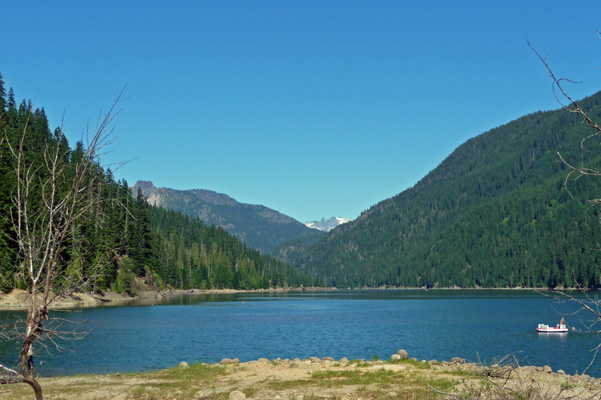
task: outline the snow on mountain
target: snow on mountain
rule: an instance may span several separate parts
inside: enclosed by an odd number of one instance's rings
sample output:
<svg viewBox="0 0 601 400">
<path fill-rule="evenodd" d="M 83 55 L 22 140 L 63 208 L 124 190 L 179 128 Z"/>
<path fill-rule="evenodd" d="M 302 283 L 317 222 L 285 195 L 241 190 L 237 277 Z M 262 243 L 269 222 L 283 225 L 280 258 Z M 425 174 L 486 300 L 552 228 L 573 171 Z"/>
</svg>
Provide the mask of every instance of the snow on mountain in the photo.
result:
<svg viewBox="0 0 601 400">
<path fill-rule="evenodd" d="M 310 228 L 315 229 L 326 232 L 328 232 L 333 229 L 342 224 L 352 221 L 352 219 L 343 218 L 339 217 L 332 217 L 327 220 L 324 218 L 321 219 L 321 221 L 314 221 L 306 222 L 305 225 Z"/>
</svg>

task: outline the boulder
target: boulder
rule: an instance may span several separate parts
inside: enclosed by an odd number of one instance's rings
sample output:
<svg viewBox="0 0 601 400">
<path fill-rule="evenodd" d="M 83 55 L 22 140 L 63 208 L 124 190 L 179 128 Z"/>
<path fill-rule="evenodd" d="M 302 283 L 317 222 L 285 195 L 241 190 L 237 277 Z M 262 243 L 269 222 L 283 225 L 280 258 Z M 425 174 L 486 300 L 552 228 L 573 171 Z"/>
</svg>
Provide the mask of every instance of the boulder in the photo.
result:
<svg viewBox="0 0 601 400">
<path fill-rule="evenodd" d="M 463 364 L 465 361 L 462 359 L 458 357 L 453 357 L 450 361 L 451 364 Z"/>
<path fill-rule="evenodd" d="M 560 369 L 557 371 L 557 374 L 561 375 L 565 375 L 566 374 L 565 371 L 564 371 Z"/>
<path fill-rule="evenodd" d="M 185 369 L 189 368 L 189 364 L 187 362 L 183 361 L 179 363 L 179 367 L 183 369 Z"/>
<path fill-rule="evenodd" d="M 260 358 L 256 361 L 260 362 L 258 363 L 262 363 L 266 364 L 271 363 L 269 362 L 271 361 L 266 358 Z"/>
<path fill-rule="evenodd" d="M 550 366 L 546 365 L 543 367 L 543 371 L 547 373 L 551 373 L 552 372 L 552 368 Z"/>
<path fill-rule="evenodd" d="M 237 358 L 232 359 L 226 358 L 225 358 L 221 360 L 220 364 L 237 364 L 241 361 Z"/>
<path fill-rule="evenodd" d="M 391 357 L 391 361 L 399 361 L 401 360 L 401 356 L 398 354 L 393 354 Z"/>
<path fill-rule="evenodd" d="M 231 392 L 230 393 L 228 399 L 229 400 L 246 400 L 247 398 L 246 394 L 240 391 L 236 390 Z"/>
<path fill-rule="evenodd" d="M 342 363 L 348 363 L 349 361 L 347 357 L 342 357 L 339 361 Z"/>
<path fill-rule="evenodd" d="M 402 349 L 396 352 L 398 353 L 395 353 L 401 357 L 401 359 L 408 359 L 409 357 L 408 352 Z"/>
<path fill-rule="evenodd" d="M 321 361 L 321 359 L 317 357 L 310 357 L 311 364 L 312 363 L 320 363 Z"/>
<path fill-rule="evenodd" d="M 323 356 L 322 361 L 327 361 L 334 362 L 335 360 L 334 358 L 330 357 L 324 357 Z"/>
</svg>

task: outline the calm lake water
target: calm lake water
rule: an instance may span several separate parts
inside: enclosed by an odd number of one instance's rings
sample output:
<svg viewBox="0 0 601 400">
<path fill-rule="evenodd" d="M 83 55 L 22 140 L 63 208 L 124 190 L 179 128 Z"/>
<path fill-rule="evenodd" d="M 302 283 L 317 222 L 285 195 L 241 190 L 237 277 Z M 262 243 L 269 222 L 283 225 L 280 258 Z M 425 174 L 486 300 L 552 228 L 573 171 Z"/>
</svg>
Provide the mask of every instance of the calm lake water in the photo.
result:
<svg viewBox="0 0 601 400">
<path fill-rule="evenodd" d="M 304 358 L 312 356 L 357 359 L 388 358 L 399 349 L 404 349 L 419 360 L 447 360 L 456 356 L 472 361 L 492 362 L 512 353 L 521 365 L 550 365 L 554 370 L 562 369 L 569 373 L 581 373 L 594 357 L 591 351 L 601 340 L 598 336 L 588 333 L 571 332 L 566 336 L 538 334 L 535 329 L 538 323 L 556 324 L 565 314 L 567 323 L 583 329 L 580 319 L 588 316 L 568 316 L 576 307 L 571 304 L 560 304 L 539 294 L 525 291 L 400 290 L 395 291 L 338 291 L 271 294 L 190 295 L 151 306 L 108 307 L 69 312 L 55 312 L 53 315 L 84 322 L 74 328 L 93 331 L 83 340 L 63 343 L 67 350 L 58 352 L 50 347 L 53 357 L 40 350 L 37 371 L 46 376 L 88 373 L 108 373 L 149 370 L 171 367 L 182 361 L 217 363 L 223 358 L 239 358 L 242 362 L 262 358 Z M 0 343 L 0 363 L 14 366 L 18 350 L 14 344 Z M 600 377 L 601 361 L 596 361 L 586 373 Z M 1 312 L 0 322 L 14 318 L 15 313 Z"/>
</svg>

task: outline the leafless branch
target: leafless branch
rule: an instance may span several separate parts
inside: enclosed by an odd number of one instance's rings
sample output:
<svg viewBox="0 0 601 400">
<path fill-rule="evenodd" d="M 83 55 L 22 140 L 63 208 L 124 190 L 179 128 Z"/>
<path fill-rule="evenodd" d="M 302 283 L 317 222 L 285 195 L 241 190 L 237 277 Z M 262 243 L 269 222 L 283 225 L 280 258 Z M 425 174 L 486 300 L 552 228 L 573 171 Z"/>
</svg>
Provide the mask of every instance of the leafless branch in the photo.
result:
<svg viewBox="0 0 601 400">
<path fill-rule="evenodd" d="M 541 55 L 528 41 L 528 45 L 541 61 L 547 74 L 553 80 L 553 92 L 556 99 L 561 106 L 570 112 L 575 113 L 582 117 L 586 124 L 593 128 L 593 133 L 581 139 L 580 146 L 583 151 L 587 151 L 584 144 L 589 140 L 601 134 L 601 127 L 594 121 L 590 117 L 581 107 L 567 92 L 564 87 L 563 83 L 579 83 L 565 78 L 558 78 L 551 69 L 546 58 Z M 581 175 L 596 176 L 601 176 L 601 171 L 597 169 L 584 166 L 577 167 L 567 162 L 562 155 L 558 152 L 561 161 L 573 171 Z"/>
</svg>

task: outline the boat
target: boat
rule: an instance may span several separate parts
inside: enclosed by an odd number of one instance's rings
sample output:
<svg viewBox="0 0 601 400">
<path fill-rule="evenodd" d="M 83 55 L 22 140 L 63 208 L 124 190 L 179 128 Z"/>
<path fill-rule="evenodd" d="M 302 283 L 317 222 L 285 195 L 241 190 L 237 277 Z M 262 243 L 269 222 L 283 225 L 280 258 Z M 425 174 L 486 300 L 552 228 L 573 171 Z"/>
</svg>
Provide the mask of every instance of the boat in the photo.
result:
<svg viewBox="0 0 601 400">
<path fill-rule="evenodd" d="M 549 326 L 545 324 L 538 324 L 537 331 L 540 333 L 567 333 L 568 329 L 566 325 L 564 324 L 558 324 L 555 326 Z"/>
</svg>

